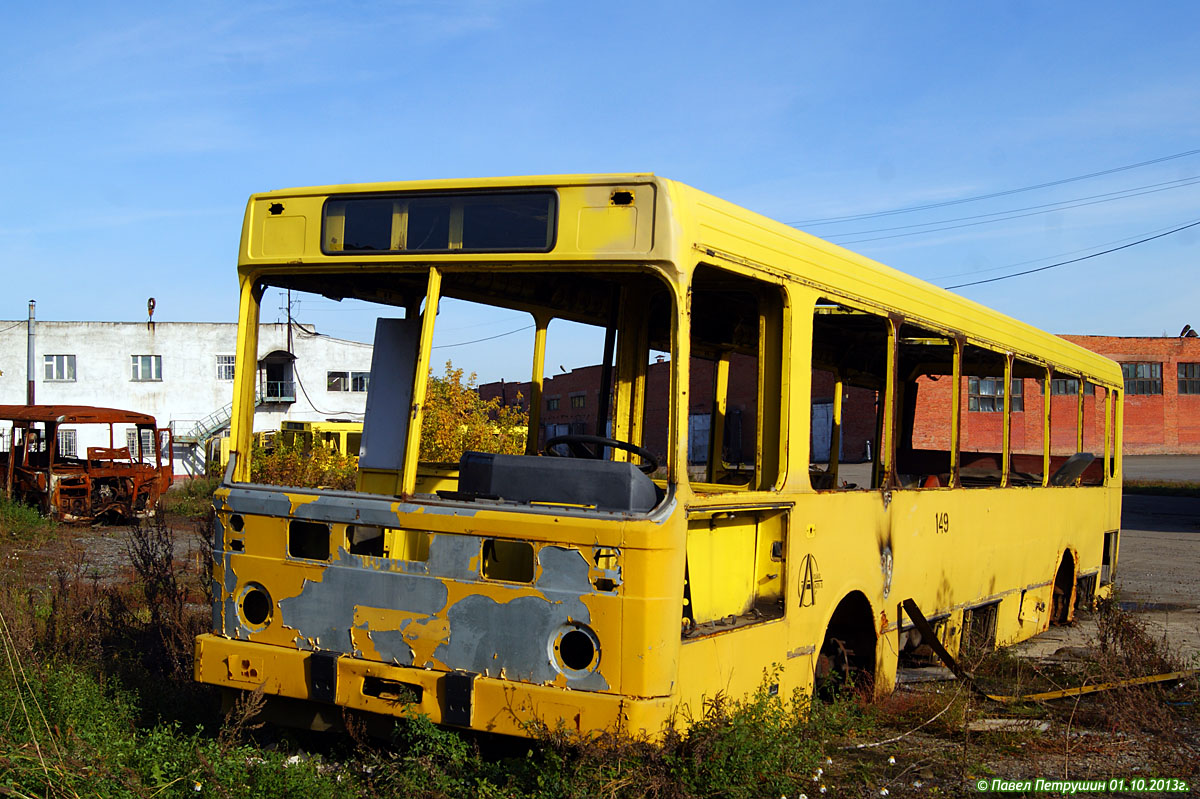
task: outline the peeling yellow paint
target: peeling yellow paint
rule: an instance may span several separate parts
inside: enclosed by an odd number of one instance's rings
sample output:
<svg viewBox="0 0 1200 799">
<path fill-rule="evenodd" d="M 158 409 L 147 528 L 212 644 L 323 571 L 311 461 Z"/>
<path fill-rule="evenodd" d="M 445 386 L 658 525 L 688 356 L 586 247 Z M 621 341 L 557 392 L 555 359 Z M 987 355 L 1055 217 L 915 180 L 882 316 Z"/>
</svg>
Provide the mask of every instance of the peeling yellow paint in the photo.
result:
<svg viewBox="0 0 1200 799">
<path fill-rule="evenodd" d="M 863 611 L 864 646 L 874 644 L 876 685 L 885 691 L 894 677 L 904 620 L 897 603 L 910 598 L 941 621 L 941 635 L 955 647 L 973 606 L 997 605 L 996 640 L 1019 641 L 1046 625 L 1057 560 L 1069 548 L 1076 575 L 1099 575 L 1103 533 L 1120 529 L 1120 369 L 1094 355 L 847 251 L 684 186 L 648 175 L 554 177 L 331 187 L 255 195 L 247 208 L 239 266 L 242 286 L 233 431 L 236 451 L 247 452 L 252 418 L 261 287 L 320 274 L 330 285 L 374 291 L 381 282 L 424 287 L 377 298 L 416 309 L 431 284 L 466 293 L 494 291 L 491 301 L 533 314 L 544 343 L 545 319 L 575 316 L 608 325 L 604 299 L 560 309 L 559 298 L 508 295 L 507 276 L 559 270 L 606 279 L 620 293 L 612 429 L 621 441 L 644 441 L 646 357 L 650 346 L 670 347 L 669 474 L 655 483 L 667 499 L 651 514 L 599 512 L 565 498 L 553 503 L 436 498 L 431 491 L 458 489 L 459 471 L 412 464 L 362 476 L 373 497 L 248 488 L 216 492 L 226 551 L 214 560 L 219 630 L 197 640 L 197 679 L 244 688 L 253 669 L 267 674 L 271 693 L 303 699 L 312 696 L 310 649 L 342 652 L 335 666 L 339 704 L 386 714 L 404 710 L 363 692 L 364 675 L 421 687 L 420 711 L 441 722 L 451 715 L 444 703 L 451 670 L 476 670 L 468 722 L 474 728 L 525 735 L 521 722 L 537 717 L 585 730 L 614 727 L 653 734 L 721 692 L 735 698 L 758 688 L 771 664 L 781 664 L 775 685 L 781 695 L 810 690 L 815 662 L 839 604 L 853 599 Z M 964 342 L 1063 368 L 1109 389 L 1103 461 L 1113 469 L 1104 487 L 1073 488 L 815 491 L 809 475 L 814 308 L 829 297 L 884 320 L 891 344 L 903 319 L 912 319 Z M 502 254 L 375 252 L 356 255 L 322 248 L 324 204 L 331 194 L 533 190 L 554 189 L 556 237 L 549 251 Z M 693 283 L 701 268 L 766 297 L 745 328 L 750 358 L 758 329 L 759 391 L 776 409 L 761 416 L 753 464 L 711 464 L 702 483 L 689 479 L 687 433 L 693 358 L 716 358 L 714 385 L 727 387 L 730 352 L 693 348 Z M 292 557 L 288 545 L 290 516 L 330 524 L 332 545 L 328 564 Z M 248 632 L 227 616 L 250 581 L 264 586 L 276 611 L 266 629 Z M 554 648 L 577 624 L 594 634 L 593 674 L 567 676 Z M 889 350 L 884 384 L 880 472 L 890 477 L 897 430 L 895 351 Z M 478 546 L 488 538 L 533 548 L 533 569 L 490 569 Z M 386 531 L 382 556 L 350 555 L 345 527 L 366 520 Z M 648 284 L 661 294 L 660 339 L 651 343 L 649 301 L 635 295 Z M 304 220 L 304 237 L 269 234 L 271 218 Z M 414 345 L 420 363 L 429 362 L 434 318 Z M 415 668 L 381 662 L 408 645 Z M 421 411 L 404 408 L 413 424 L 403 445 L 413 449 Z M 585 662 L 593 639 L 576 637 L 576 662 Z M 249 480 L 249 461 L 236 461 L 234 487 Z M 461 211 L 451 222 L 455 246 L 463 245 Z M 483 640 L 478 656 L 445 652 Z M 339 592 L 335 614 L 316 606 Z M 243 517 L 244 531 L 230 532 L 234 512 Z"/>
</svg>

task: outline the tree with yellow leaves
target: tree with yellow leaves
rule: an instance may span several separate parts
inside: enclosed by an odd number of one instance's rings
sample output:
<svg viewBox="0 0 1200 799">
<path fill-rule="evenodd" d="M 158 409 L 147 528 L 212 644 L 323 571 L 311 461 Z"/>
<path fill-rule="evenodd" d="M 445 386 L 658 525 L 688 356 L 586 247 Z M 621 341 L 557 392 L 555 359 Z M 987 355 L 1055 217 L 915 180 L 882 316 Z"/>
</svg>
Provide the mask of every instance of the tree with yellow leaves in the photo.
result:
<svg viewBox="0 0 1200 799">
<path fill-rule="evenodd" d="M 464 369 L 456 368 L 448 359 L 443 377 L 436 377 L 430 369 L 421 429 L 420 460 L 430 462 L 457 462 L 465 450 L 506 454 L 520 454 L 524 453 L 528 424 L 528 412 L 523 408 L 503 405 L 499 397 L 483 400 L 477 391 L 477 376 L 472 372 L 464 378 Z"/>
</svg>

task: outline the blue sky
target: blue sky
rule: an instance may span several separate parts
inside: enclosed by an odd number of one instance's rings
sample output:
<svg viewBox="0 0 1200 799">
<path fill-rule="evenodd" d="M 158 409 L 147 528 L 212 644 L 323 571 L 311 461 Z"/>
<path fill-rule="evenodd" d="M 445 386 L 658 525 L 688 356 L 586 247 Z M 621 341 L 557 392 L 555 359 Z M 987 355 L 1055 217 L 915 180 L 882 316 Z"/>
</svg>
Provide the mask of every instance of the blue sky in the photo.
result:
<svg viewBox="0 0 1200 799">
<path fill-rule="evenodd" d="M 1033 185 L 1200 149 L 1200 6 L 1190 3 L 769 3 L 589 3 L 527 2 L 152 3 L 4 3 L 0 16 L 6 35 L 0 70 L 0 177 L 0 256 L 6 287 L 0 318 L 20 319 L 34 297 L 42 319 L 141 320 L 153 295 L 159 320 L 231 321 L 236 315 L 235 257 L 245 199 L 253 191 L 323 183 L 566 172 L 649 171 L 678 179 L 788 223 L 949 201 Z M 801 226 L 938 285 L 951 285 L 1074 258 L 1200 219 L 1200 154 L 1056 187 L 914 213 Z M 1171 336 L 1200 318 L 1196 280 L 1200 227 L 1036 275 L 961 289 L 962 294 L 1054 332 Z M 489 343 L 480 353 L 482 378 L 525 377 L 508 359 L 529 337 L 525 332 Z M 512 330 L 514 316 L 466 314 L 447 320 L 444 343 Z M 297 317 L 333 335 L 357 335 L 361 314 L 301 302 Z M 939 230 L 980 215 L 1007 211 L 1017 219 Z"/>
</svg>

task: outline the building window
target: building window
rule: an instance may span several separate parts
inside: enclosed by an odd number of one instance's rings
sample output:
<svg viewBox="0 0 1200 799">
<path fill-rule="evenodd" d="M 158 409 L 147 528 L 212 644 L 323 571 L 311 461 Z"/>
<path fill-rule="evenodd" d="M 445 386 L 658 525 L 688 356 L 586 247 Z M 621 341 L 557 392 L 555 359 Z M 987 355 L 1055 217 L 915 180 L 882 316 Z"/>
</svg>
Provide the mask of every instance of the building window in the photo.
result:
<svg viewBox="0 0 1200 799">
<path fill-rule="evenodd" d="M 1178 363 L 1178 394 L 1200 395 L 1200 363 L 1181 363 Z"/>
<path fill-rule="evenodd" d="M 216 378 L 221 381 L 232 381 L 235 376 L 235 363 L 236 359 L 234 355 L 216 355 Z"/>
<path fill-rule="evenodd" d="M 585 407 L 586 395 L 582 393 L 570 396 L 570 407 L 573 408 L 580 409 Z"/>
<path fill-rule="evenodd" d="M 558 410 L 559 406 L 559 397 L 553 397 L 547 399 L 546 404 L 547 410 Z"/>
<path fill-rule="evenodd" d="M 141 431 L 141 461 L 153 462 L 155 451 L 154 431 L 146 428 Z M 139 441 L 138 428 L 126 428 L 126 443 L 132 460 L 139 460 L 139 451 L 138 447 Z"/>
<path fill-rule="evenodd" d="M 968 411 L 1003 412 L 1003 378 L 988 378 L 968 377 Z M 1018 378 L 1011 381 L 1011 398 L 1010 402 L 1012 412 L 1023 412 L 1023 380 Z"/>
<path fill-rule="evenodd" d="M 73 429 L 64 429 L 60 428 L 57 433 L 57 453 L 59 457 L 68 457 L 73 458 L 77 457 L 77 431 Z"/>
<path fill-rule="evenodd" d="M 1127 395 L 1162 395 L 1162 368 L 1161 363 L 1123 363 L 1121 366 L 1124 379 L 1125 390 Z"/>
<path fill-rule="evenodd" d="M 132 355 L 131 360 L 131 381 L 162 381 L 162 368 L 161 355 Z"/>
<path fill-rule="evenodd" d="M 75 355 L 44 355 L 44 381 L 72 382 L 76 380 L 76 366 Z"/>
<path fill-rule="evenodd" d="M 1051 395 L 1067 395 L 1074 396 L 1078 394 L 1079 383 L 1078 379 L 1073 378 L 1067 379 L 1062 379 L 1056 378 L 1051 380 Z M 1087 395 L 1095 395 L 1095 384 L 1085 382 L 1084 387 L 1084 393 Z"/>
<path fill-rule="evenodd" d="M 346 372 L 342 371 L 328 371 L 327 376 L 327 391 L 334 392 L 367 392 L 369 387 L 370 373 L 365 371 Z"/>
</svg>

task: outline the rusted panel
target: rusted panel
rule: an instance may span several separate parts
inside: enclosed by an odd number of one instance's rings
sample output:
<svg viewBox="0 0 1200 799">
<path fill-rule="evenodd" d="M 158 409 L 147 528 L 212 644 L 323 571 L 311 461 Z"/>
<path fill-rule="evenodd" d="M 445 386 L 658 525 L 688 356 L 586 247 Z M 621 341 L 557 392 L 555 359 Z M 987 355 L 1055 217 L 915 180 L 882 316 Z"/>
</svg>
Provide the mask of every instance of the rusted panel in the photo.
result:
<svg viewBox="0 0 1200 799">
<path fill-rule="evenodd" d="M 157 422 L 152 415 L 126 410 L 88 406 L 60 405 L 0 405 L 0 419 L 15 421 L 20 426 L 28 426 L 24 423 L 36 422 L 62 424 L 79 424 L 102 423 L 153 425 Z"/>
<path fill-rule="evenodd" d="M 46 515 L 67 523 L 88 523 L 109 515 L 123 519 L 153 516 L 158 499 L 170 486 L 173 476 L 170 459 L 162 463 L 161 448 L 171 440 L 168 431 L 157 429 L 154 416 L 131 411 L 85 406 L 35 405 L 31 406 L 0 406 L 0 419 L 11 421 L 13 429 L 12 446 L 8 458 L 0 463 L 0 469 L 7 495 L 37 507 Z M 61 456 L 56 450 L 55 436 L 59 425 L 103 424 L 110 426 L 114 424 L 135 424 L 140 430 L 153 430 L 154 463 L 137 462 L 126 447 L 87 447 L 84 458 Z"/>
</svg>

